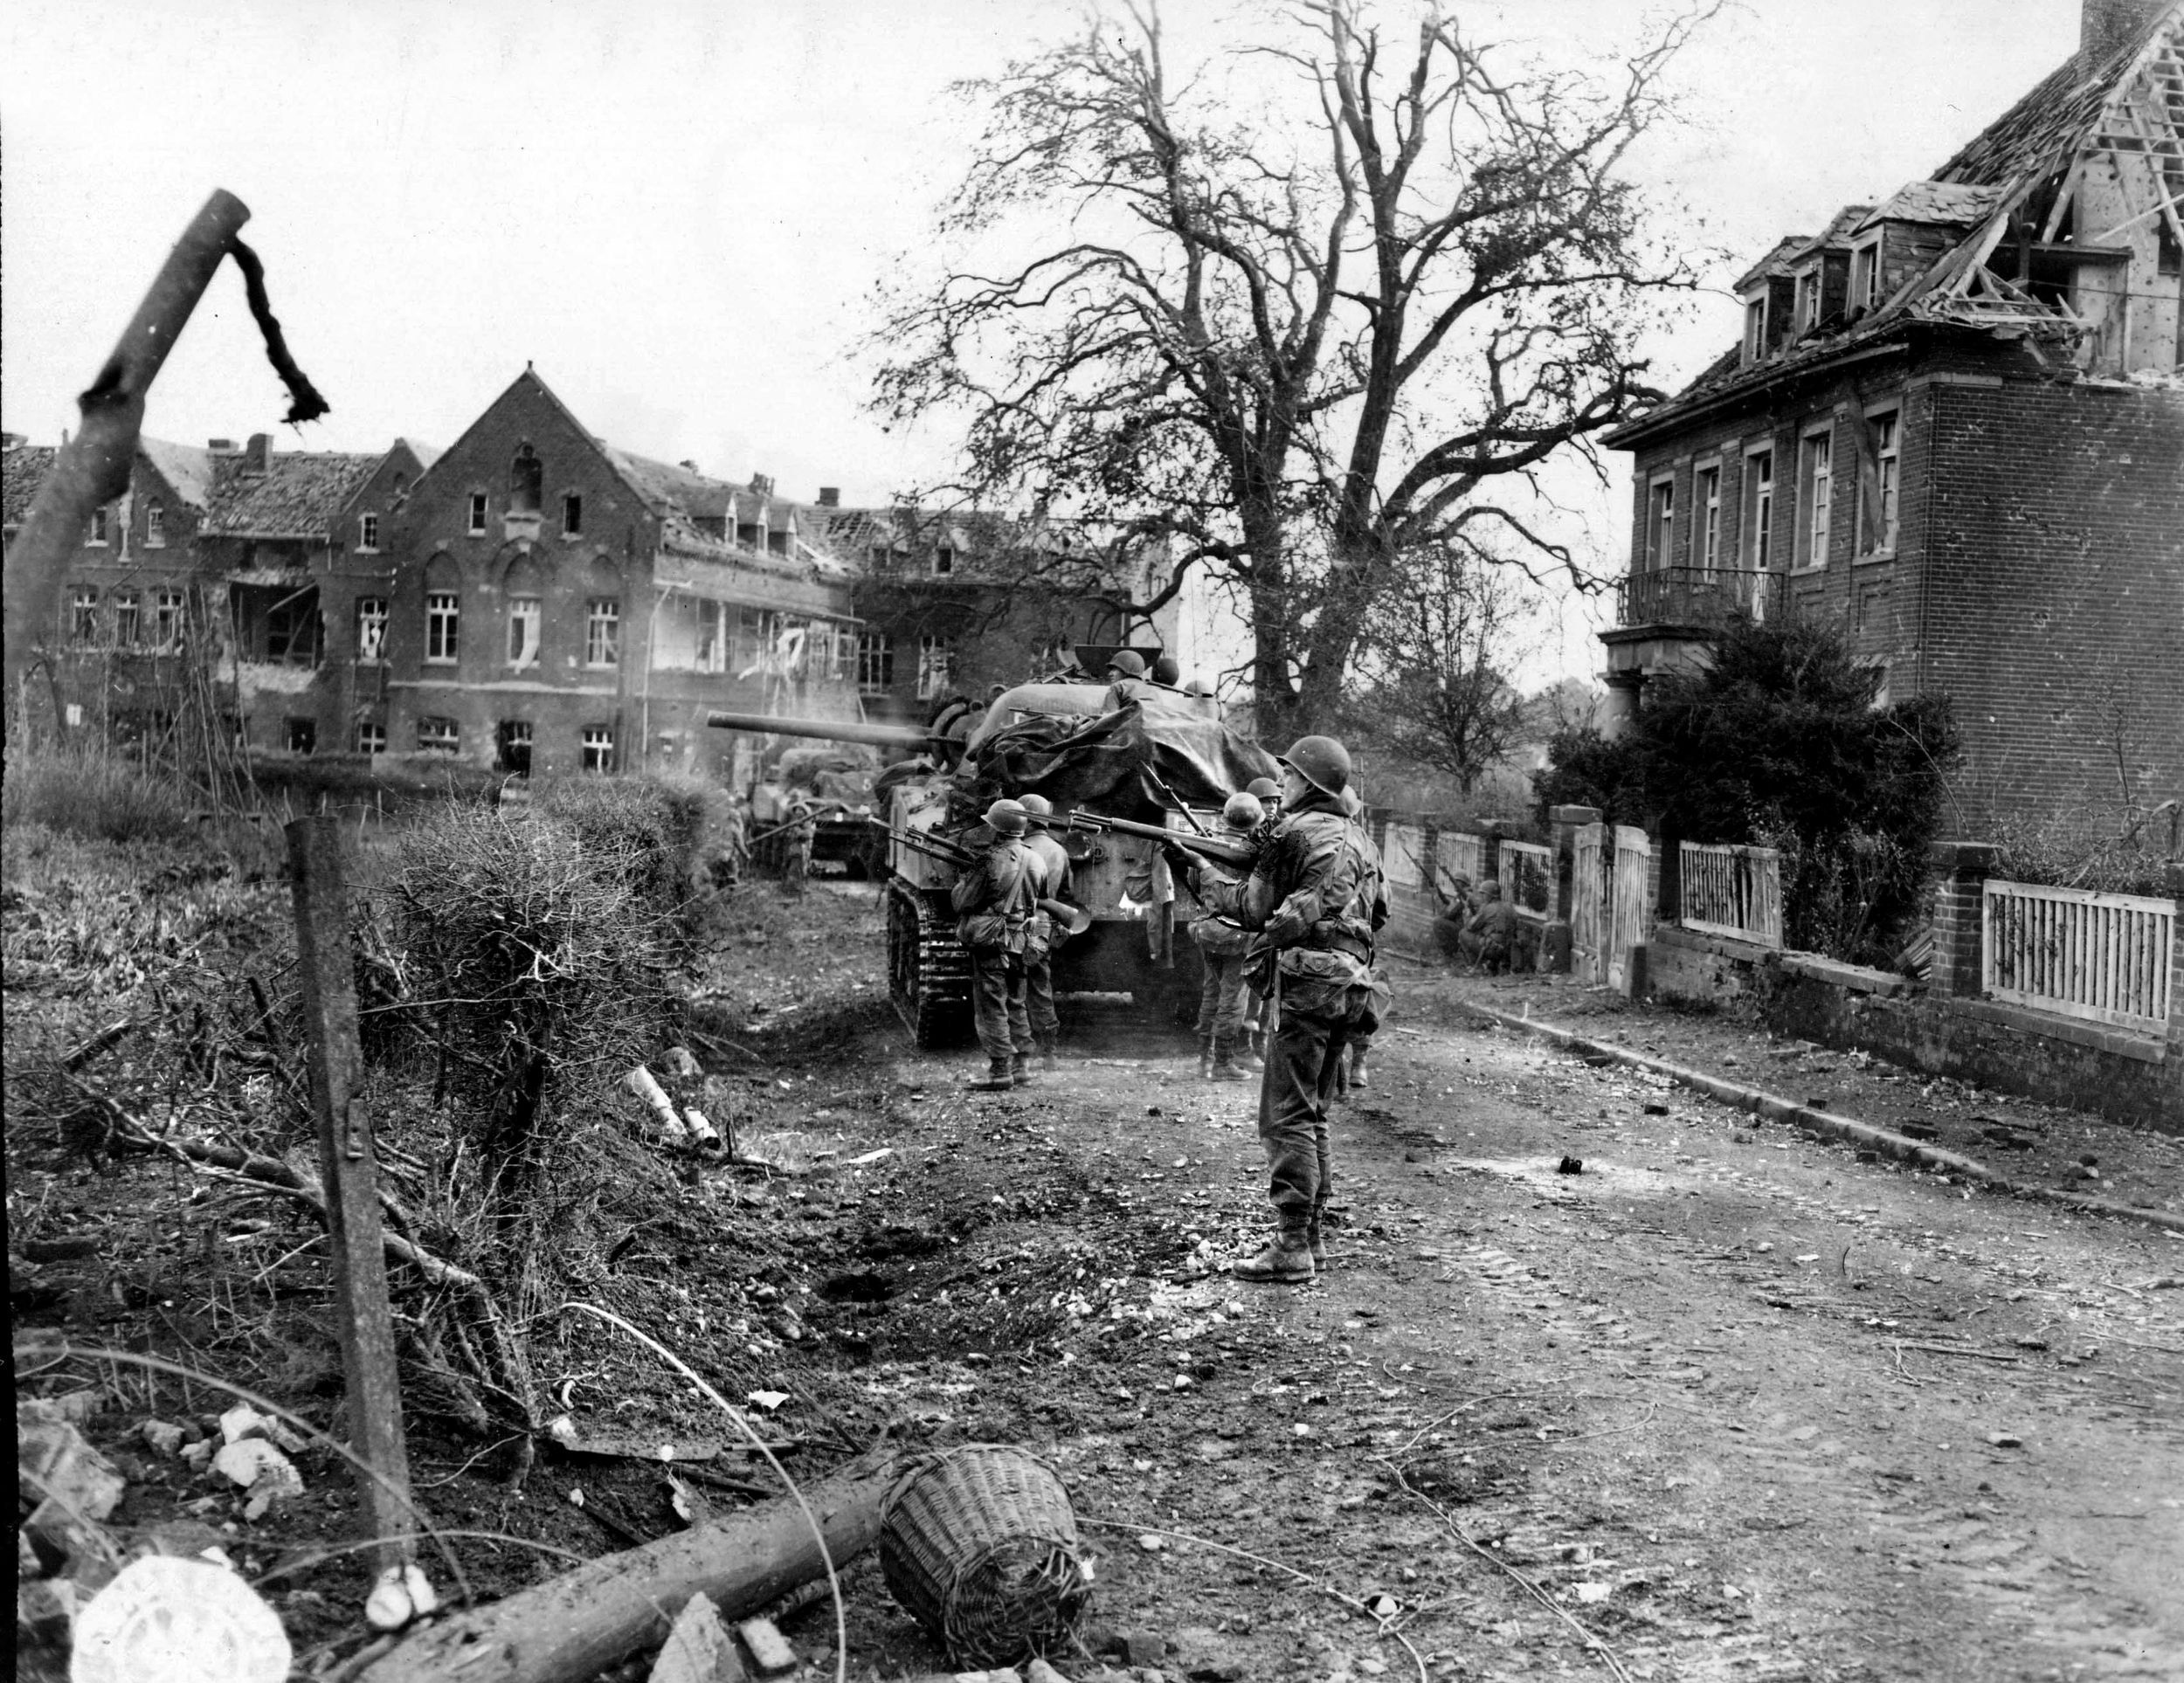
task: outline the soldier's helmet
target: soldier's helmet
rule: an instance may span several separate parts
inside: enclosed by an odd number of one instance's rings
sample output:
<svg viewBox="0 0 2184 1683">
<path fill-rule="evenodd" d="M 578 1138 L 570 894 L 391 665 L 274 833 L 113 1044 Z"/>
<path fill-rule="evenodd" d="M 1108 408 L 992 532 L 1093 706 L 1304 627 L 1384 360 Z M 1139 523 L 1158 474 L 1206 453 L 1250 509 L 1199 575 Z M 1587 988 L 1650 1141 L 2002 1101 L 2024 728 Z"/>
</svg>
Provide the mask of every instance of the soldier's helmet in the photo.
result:
<svg viewBox="0 0 2184 1683">
<path fill-rule="evenodd" d="M 1124 648 L 1112 657 L 1106 669 L 1109 675 L 1135 679 L 1144 679 L 1146 675 L 1146 666 L 1143 657 L 1134 651 Z"/>
<path fill-rule="evenodd" d="M 1503 885 L 1497 880 L 1489 880 L 1483 885 L 1482 891 L 1482 899 L 1487 901 L 1500 900 L 1503 893 Z"/>
<path fill-rule="evenodd" d="M 1281 795 L 1281 786 L 1277 780 L 1270 777 L 1259 777 L 1248 784 L 1245 792 L 1264 802 L 1270 799 L 1278 800 Z"/>
<path fill-rule="evenodd" d="M 1046 817 L 1051 816 L 1053 810 L 1051 803 L 1047 797 L 1034 793 L 1028 793 L 1018 799 L 1017 803 L 1031 817 Z"/>
<path fill-rule="evenodd" d="M 1265 815 L 1264 808 L 1259 798 L 1251 793 L 1244 792 L 1230 796 L 1224 806 L 1222 815 L 1224 824 L 1229 828 L 1239 832 L 1249 832 L 1263 822 Z"/>
<path fill-rule="evenodd" d="M 1281 763 L 1296 771 L 1322 793 L 1338 797 L 1348 785 L 1351 772 L 1351 755 L 1342 744 L 1332 737 L 1311 735 L 1300 738 L 1280 760 Z"/>
<path fill-rule="evenodd" d="M 1180 677 L 1179 663 L 1172 655 L 1164 652 L 1153 661 L 1150 675 L 1153 682 L 1172 687 Z"/>
<path fill-rule="evenodd" d="M 1026 807 L 1017 800 L 1003 798 L 992 804 L 984 815 L 985 824 L 998 834 L 1005 836 L 1023 836 L 1028 828 L 1028 816 Z"/>
</svg>

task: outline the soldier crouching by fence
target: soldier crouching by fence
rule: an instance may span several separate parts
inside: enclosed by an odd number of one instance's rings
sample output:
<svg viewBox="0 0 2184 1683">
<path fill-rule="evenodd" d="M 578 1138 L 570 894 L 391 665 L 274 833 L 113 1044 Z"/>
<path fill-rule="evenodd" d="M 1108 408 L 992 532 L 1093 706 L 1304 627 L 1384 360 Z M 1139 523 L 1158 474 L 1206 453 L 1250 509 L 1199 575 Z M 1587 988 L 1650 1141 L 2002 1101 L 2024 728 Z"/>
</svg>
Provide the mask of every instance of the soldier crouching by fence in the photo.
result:
<svg viewBox="0 0 2184 1683">
<path fill-rule="evenodd" d="M 1246 971 L 1251 937 L 1238 921 L 1208 911 L 1191 921 L 1185 932 L 1200 951 L 1203 978 L 1197 1027 L 1201 1079 L 1226 1082 L 1243 1079 L 1235 1055 L 1242 1029 L 1247 988 Z M 1228 798 L 1222 813 L 1224 827 L 1238 837 L 1248 837 L 1265 821 L 1265 810 L 1252 794 L 1241 793 Z M 1207 866 L 1207 875 L 1232 884 L 1235 879 Z"/>
<path fill-rule="evenodd" d="M 1277 1015 L 1261 1084 L 1259 1130 L 1269 1162 L 1275 1231 L 1261 1252 L 1233 1261 L 1230 1273 L 1239 1279 L 1295 1285 L 1311 1282 L 1326 1254 L 1323 1220 L 1331 1185 L 1327 1109 L 1337 1066 L 1353 1031 L 1374 1026 L 1372 971 L 1377 932 L 1386 921 L 1388 906 L 1377 860 L 1341 804 L 1351 771 L 1349 753 L 1331 737 L 1301 738 L 1283 758 L 1282 811 L 1278 822 L 1261 832 L 1255 861 L 1243 882 L 1226 883 L 1180 845 L 1166 845 L 1169 862 L 1207 908 L 1260 934 L 1271 969 Z"/>
<path fill-rule="evenodd" d="M 1028 1059 L 1035 1045 L 1027 1013 L 1026 961 L 1033 917 L 1044 893 L 1045 867 L 1025 842 L 1029 816 L 1019 802 L 1005 799 L 993 803 L 984 817 L 995 839 L 977 862 L 964 869 L 951 890 L 951 903 L 958 915 L 957 934 L 971 962 L 974 1020 L 978 1038 L 990 1061 L 986 1077 L 966 1084 L 971 1091 L 1001 1092 L 1029 1082 Z"/>
</svg>

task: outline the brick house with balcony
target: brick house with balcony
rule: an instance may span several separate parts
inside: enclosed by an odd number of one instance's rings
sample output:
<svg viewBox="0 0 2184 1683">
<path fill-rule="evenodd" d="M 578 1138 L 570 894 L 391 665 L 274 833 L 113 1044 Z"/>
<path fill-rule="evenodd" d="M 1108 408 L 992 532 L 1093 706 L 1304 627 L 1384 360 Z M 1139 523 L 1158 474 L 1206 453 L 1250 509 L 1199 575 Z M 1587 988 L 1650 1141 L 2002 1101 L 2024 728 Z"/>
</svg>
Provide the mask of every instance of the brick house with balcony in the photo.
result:
<svg viewBox="0 0 2184 1683">
<path fill-rule="evenodd" d="M 850 569 L 812 540 L 819 521 L 810 507 L 777 498 L 764 477 L 740 486 L 621 450 L 592 435 L 529 367 L 418 479 L 389 521 L 394 558 L 376 692 L 384 701 L 358 714 L 359 746 L 376 751 L 451 755 L 511 773 L 650 769 L 726 770 L 734 742 L 704 723 L 710 708 L 857 717 Z"/>
<path fill-rule="evenodd" d="M 1934 174 L 1872 204 L 1845 207 L 1819 235 L 1785 238 L 1738 280 L 1742 341 L 1684 390 L 1607 438 L 1634 456 L 1631 561 L 1616 627 L 1601 634 L 1616 721 L 1634 717 L 1647 679 L 1699 659 L 1726 614 L 1817 616 L 1841 627 L 1886 696 L 1949 694 L 1966 742 L 1959 817 L 1975 824 L 2010 812 L 2035 821 L 2150 806 L 2184 791 L 2184 4 L 2084 0 L 2079 52 Z"/>
</svg>

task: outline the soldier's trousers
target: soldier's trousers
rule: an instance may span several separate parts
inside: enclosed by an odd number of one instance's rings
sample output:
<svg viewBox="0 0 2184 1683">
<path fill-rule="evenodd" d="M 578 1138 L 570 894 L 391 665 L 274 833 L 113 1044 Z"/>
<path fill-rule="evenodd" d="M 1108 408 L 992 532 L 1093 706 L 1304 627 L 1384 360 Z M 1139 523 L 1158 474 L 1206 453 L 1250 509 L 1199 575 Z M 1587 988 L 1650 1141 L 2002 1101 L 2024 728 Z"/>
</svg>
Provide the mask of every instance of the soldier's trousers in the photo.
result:
<svg viewBox="0 0 2184 1683">
<path fill-rule="evenodd" d="M 1246 955 L 1241 953 L 1224 955 L 1201 951 L 1203 978 L 1196 1032 L 1201 1038 L 1212 1037 L 1234 1043 L 1243 1020 L 1246 993 Z"/>
<path fill-rule="evenodd" d="M 1051 1049 L 1057 1041 L 1060 1025 L 1053 983 L 1050 955 L 1043 947 L 1034 954 L 1027 952 L 1025 961 L 1025 997 L 1030 1034 L 1041 1049 Z"/>
<path fill-rule="evenodd" d="M 989 1059 L 1006 1065 L 1018 1053 L 1030 1053 L 1034 1045 L 1027 1013 L 1025 964 L 1022 956 L 990 948 L 969 947 L 974 1020 L 978 1038 Z"/>
<path fill-rule="evenodd" d="M 1366 989 L 1352 989 L 1341 1007 L 1332 1013 L 1301 1011 L 1283 999 L 1279 1023 L 1266 1052 L 1258 1129 L 1270 1169 L 1269 1197 L 1285 1231 L 1301 1231 L 1327 1203 L 1332 1188 L 1327 1114 L 1336 1072 L 1353 1031 L 1363 1027 L 1368 1014 Z"/>
</svg>

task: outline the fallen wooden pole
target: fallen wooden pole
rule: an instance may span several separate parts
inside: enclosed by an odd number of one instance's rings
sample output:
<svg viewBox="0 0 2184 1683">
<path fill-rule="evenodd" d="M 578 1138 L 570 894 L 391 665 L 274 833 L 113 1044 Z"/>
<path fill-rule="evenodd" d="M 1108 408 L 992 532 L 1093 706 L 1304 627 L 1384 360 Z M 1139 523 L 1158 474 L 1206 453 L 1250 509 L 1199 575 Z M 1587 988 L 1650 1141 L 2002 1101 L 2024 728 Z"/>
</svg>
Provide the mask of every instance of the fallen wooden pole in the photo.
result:
<svg viewBox="0 0 2184 1683">
<path fill-rule="evenodd" d="M 357 1673 L 356 1683 L 585 1683 L 598 1673 L 666 1641 L 676 1615 L 693 1595 L 703 1592 L 730 1622 L 760 1613 L 789 1591 L 826 1572 L 818 1542 L 796 1500 L 784 1497 L 639 1548 L 609 1555 L 486 1607 L 444 1619 L 404 1641 Z M 883 1446 L 855 1459 L 805 1493 L 837 1570 L 877 1540 L 882 1500 L 898 1469 L 897 1453 Z"/>
</svg>

